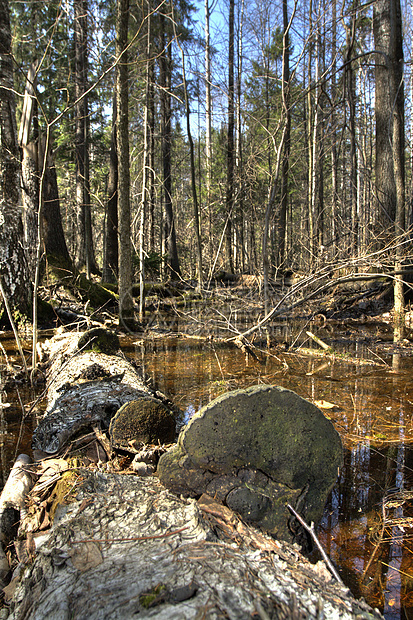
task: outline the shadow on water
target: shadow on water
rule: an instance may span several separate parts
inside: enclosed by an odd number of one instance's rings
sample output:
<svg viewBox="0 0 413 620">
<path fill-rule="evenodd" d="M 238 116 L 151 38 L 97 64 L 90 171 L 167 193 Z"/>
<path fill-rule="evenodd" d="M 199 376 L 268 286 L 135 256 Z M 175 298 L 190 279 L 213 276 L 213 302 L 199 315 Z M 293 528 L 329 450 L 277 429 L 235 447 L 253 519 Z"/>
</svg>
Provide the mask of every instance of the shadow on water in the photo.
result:
<svg viewBox="0 0 413 620">
<path fill-rule="evenodd" d="M 380 609 L 388 619 L 413 618 L 413 507 L 413 498 L 394 507 L 395 524 L 383 531 L 381 517 L 384 497 L 393 491 L 413 489 L 413 358 L 397 358 L 373 352 L 372 341 L 378 337 L 375 326 L 360 327 L 356 334 L 338 326 L 329 334 L 319 329 L 317 333 L 333 342 L 335 349 L 344 355 L 351 355 L 352 361 L 338 356 L 328 359 L 270 349 L 271 355 L 263 356 L 261 363 L 232 345 L 224 344 L 218 339 L 201 339 L 197 337 L 208 324 L 192 323 L 192 328 L 175 318 L 172 325 L 165 317 L 162 324 L 158 323 L 155 331 L 142 338 L 124 341 L 124 353 L 135 358 L 159 390 L 167 393 L 188 419 L 202 406 L 226 391 L 259 383 L 283 386 L 322 406 L 325 415 L 332 420 L 345 445 L 345 463 L 329 499 L 319 531 L 320 540 L 352 591 Z M 11 406 L 5 409 L 0 430 L 0 456 L 3 471 L 9 467 L 16 451 L 16 437 L 21 434 L 20 452 L 29 450 L 30 440 L 35 421 L 31 417 L 21 426 L 21 408 L 14 388 L 3 397 Z M 255 341 L 290 344 L 295 341 L 307 346 L 305 332 L 308 322 L 295 324 L 279 323 L 272 326 L 271 333 L 262 333 Z M 33 391 L 20 389 L 20 399 L 27 404 L 37 396 Z M 356 362 L 354 358 L 366 358 L 376 361 L 376 365 Z M 162 336 L 159 328 L 169 332 Z M 189 331 L 195 337 L 187 338 Z M 185 330 L 186 337 L 179 336 Z"/>
</svg>

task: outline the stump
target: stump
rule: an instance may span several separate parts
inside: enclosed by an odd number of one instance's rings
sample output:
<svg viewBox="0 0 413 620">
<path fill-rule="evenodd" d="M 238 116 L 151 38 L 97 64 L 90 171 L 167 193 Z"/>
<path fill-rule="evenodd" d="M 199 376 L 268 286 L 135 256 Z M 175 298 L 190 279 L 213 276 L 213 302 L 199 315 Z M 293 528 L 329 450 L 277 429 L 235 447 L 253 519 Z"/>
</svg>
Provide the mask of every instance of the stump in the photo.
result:
<svg viewBox="0 0 413 620">
<path fill-rule="evenodd" d="M 231 392 L 219 397 L 201 409 L 181 432 L 177 445 L 161 457 L 158 468 L 159 478 L 167 487 L 176 492 L 195 497 L 205 493 L 216 497 L 247 520 L 286 540 L 294 540 L 294 529 L 286 504 L 296 505 L 307 520 L 317 523 L 321 518 L 327 497 L 334 484 L 343 461 L 343 451 L 340 438 L 333 425 L 317 407 L 290 391 L 280 387 L 254 386 L 247 389 Z"/>
</svg>

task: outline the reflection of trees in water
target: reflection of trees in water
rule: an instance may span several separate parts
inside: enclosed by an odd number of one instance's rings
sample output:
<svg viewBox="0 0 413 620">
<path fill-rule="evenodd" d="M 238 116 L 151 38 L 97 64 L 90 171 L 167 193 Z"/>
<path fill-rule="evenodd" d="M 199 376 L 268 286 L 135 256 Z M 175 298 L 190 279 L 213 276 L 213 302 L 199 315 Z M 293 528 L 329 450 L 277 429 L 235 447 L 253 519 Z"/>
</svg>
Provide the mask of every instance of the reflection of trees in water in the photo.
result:
<svg viewBox="0 0 413 620">
<path fill-rule="evenodd" d="M 392 445 L 380 451 L 363 444 L 358 445 L 345 452 L 345 461 L 338 482 L 329 499 L 321 529 L 320 537 L 326 550 L 339 567 L 344 580 L 356 596 L 363 596 L 372 605 L 382 610 L 386 618 L 408 618 L 408 609 L 413 610 L 413 531 L 409 520 L 413 515 L 413 493 L 405 490 L 410 484 L 413 471 L 413 453 L 404 443 L 403 411 L 401 407 L 401 443 Z M 383 524 L 383 505 L 385 520 Z"/>
</svg>

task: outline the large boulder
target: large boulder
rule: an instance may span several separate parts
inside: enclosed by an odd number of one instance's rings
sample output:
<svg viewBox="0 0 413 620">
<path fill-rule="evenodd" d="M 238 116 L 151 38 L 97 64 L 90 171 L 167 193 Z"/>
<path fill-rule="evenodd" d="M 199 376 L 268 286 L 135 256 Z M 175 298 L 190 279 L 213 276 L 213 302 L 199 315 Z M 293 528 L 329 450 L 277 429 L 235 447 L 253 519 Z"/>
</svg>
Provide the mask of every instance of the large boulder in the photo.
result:
<svg viewBox="0 0 413 620">
<path fill-rule="evenodd" d="M 296 533 L 286 503 L 290 504 L 308 520 L 317 523 L 321 518 L 327 497 L 335 482 L 343 459 L 343 451 L 340 437 L 332 424 L 317 407 L 291 391 L 280 387 L 254 386 L 249 388 L 228 393 L 217 398 L 198 412 L 181 432 L 176 445 L 161 457 L 158 467 L 158 474 L 162 483 L 174 492 L 194 497 L 206 493 L 216 498 L 238 513 L 248 522 L 252 522 L 280 538 L 291 541 Z"/>
</svg>

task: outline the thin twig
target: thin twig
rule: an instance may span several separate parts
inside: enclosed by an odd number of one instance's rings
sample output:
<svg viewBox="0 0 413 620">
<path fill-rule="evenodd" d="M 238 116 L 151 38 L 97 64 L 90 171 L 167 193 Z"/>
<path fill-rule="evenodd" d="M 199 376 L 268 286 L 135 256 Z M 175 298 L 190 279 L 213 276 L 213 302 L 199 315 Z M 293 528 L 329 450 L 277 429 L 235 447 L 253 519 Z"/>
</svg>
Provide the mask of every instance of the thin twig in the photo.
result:
<svg viewBox="0 0 413 620">
<path fill-rule="evenodd" d="M 311 536 L 320 552 L 328 568 L 338 583 L 344 586 L 344 584 L 342 580 L 325 551 L 324 550 L 316 535 L 313 521 L 310 526 L 302 519 L 302 518 L 294 509 L 290 504 L 286 504 L 289 510 L 304 528 Z"/>
</svg>

